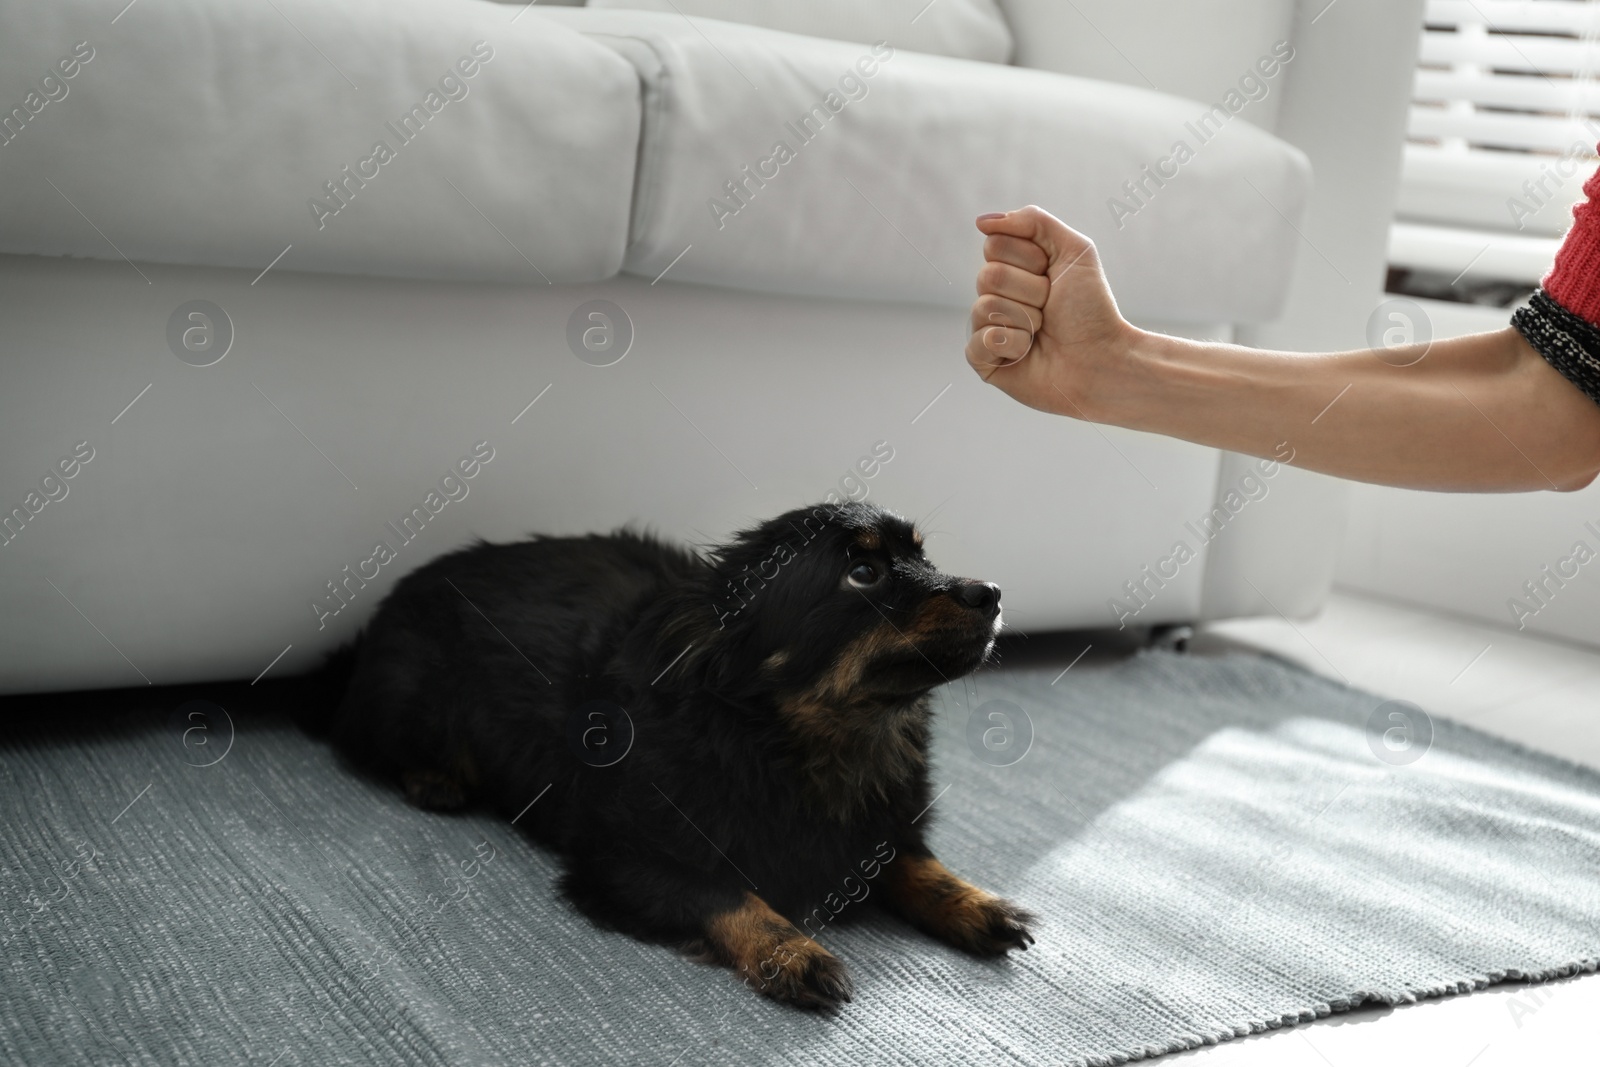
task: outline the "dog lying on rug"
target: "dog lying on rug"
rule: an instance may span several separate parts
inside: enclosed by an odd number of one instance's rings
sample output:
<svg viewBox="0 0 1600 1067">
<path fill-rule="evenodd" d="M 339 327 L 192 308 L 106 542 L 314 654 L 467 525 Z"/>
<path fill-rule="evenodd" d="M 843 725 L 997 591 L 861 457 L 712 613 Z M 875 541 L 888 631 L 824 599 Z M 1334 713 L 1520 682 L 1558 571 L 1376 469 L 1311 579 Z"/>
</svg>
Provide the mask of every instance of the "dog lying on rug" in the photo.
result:
<svg viewBox="0 0 1600 1067">
<path fill-rule="evenodd" d="M 431 562 L 397 584 L 355 646 L 336 655 L 326 670 L 346 680 L 342 701 L 323 727 L 350 759 L 400 783 L 415 804 L 439 810 L 487 801 L 565 859 L 564 894 L 596 923 L 722 963 L 770 998 L 809 1008 L 835 1008 L 853 992 L 846 968 L 808 933 L 868 896 L 925 932 L 963 950 L 992 957 L 1033 943 L 1026 912 L 946 871 L 926 845 L 930 690 L 982 665 L 1002 624 L 998 586 L 942 575 L 924 556 L 920 536 L 908 521 L 874 506 L 846 502 L 798 509 L 754 527 L 704 556 L 634 532 L 475 545 Z"/>
</svg>

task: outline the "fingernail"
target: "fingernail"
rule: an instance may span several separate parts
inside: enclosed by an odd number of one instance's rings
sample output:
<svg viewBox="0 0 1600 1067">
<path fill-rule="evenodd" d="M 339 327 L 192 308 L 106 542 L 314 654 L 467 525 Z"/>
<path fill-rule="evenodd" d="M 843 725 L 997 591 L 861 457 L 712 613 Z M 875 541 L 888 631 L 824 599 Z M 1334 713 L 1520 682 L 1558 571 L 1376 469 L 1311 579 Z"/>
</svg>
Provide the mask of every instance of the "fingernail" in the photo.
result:
<svg viewBox="0 0 1600 1067">
<path fill-rule="evenodd" d="M 976 220 L 981 221 L 1005 217 L 1007 213 L 1003 212 L 991 212 L 978 215 Z"/>
</svg>

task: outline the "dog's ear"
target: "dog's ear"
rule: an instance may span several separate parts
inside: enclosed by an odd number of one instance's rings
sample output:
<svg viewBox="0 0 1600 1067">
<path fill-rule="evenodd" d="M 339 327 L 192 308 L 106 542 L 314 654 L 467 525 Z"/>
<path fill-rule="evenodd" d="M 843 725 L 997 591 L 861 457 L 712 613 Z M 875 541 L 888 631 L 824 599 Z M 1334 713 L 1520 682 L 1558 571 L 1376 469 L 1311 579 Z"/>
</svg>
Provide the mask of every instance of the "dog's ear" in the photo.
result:
<svg viewBox="0 0 1600 1067">
<path fill-rule="evenodd" d="M 624 640 L 622 661 L 634 666 L 634 685 L 669 690 L 700 688 L 723 689 L 736 678 L 733 660 L 742 620 L 718 613 L 702 582 L 685 582 L 657 601 Z"/>
</svg>

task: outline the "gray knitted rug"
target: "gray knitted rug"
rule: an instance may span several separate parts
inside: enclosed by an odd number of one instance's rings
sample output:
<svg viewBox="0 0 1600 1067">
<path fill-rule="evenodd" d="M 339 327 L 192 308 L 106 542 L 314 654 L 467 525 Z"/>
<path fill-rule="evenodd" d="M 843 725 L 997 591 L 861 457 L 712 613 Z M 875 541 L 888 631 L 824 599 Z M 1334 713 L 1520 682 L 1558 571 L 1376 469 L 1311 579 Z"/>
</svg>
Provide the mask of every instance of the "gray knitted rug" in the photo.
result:
<svg viewBox="0 0 1600 1067">
<path fill-rule="evenodd" d="M 1039 913 L 1036 947 L 1008 962 L 973 961 L 884 918 L 830 925 L 821 937 L 853 969 L 858 995 L 836 1018 L 804 1014 L 757 998 L 724 972 L 589 926 L 554 896 L 555 862 L 496 818 L 420 814 L 393 792 L 344 772 L 325 748 L 245 703 L 244 688 L 194 687 L 174 693 L 92 695 L 118 714 L 0 711 L 0 923 L 0 1063 L 321 1064 L 1115 1064 L 1321 1016 L 1370 1000 L 1389 1003 L 1595 969 L 1600 946 L 1600 777 L 1253 656 L 1202 658 L 1147 654 L 1101 668 L 990 671 L 942 691 L 934 842 L 947 864 Z M 216 699 L 232 721 L 175 710 L 194 697 Z"/>
</svg>

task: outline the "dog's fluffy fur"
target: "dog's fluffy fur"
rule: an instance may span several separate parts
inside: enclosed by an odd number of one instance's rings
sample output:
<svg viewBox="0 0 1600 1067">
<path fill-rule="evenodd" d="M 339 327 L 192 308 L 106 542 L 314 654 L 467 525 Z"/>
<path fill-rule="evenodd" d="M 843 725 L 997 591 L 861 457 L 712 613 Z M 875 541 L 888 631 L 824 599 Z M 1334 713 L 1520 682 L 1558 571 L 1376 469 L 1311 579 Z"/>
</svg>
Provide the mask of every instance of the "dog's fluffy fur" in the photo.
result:
<svg viewBox="0 0 1600 1067">
<path fill-rule="evenodd" d="M 912 524 L 874 506 L 841 503 L 800 509 L 761 524 L 704 556 L 634 533 L 476 545 L 434 561 L 398 583 L 358 643 L 347 688 L 328 728 L 349 758 L 401 782 L 414 802 L 437 809 L 487 801 L 565 858 L 564 892 L 592 920 L 646 939 L 674 944 L 731 967 L 766 995 L 803 1006 L 835 1007 L 853 988 L 843 965 L 810 936 L 828 922 L 853 918 L 870 898 L 935 937 L 972 952 L 995 956 L 1031 943 L 1025 912 L 950 875 L 927 849 L 929 692 L 984 662 L 1000 625 L 997 587 L 942 575 L 926 560 Z"/>
</svg>

